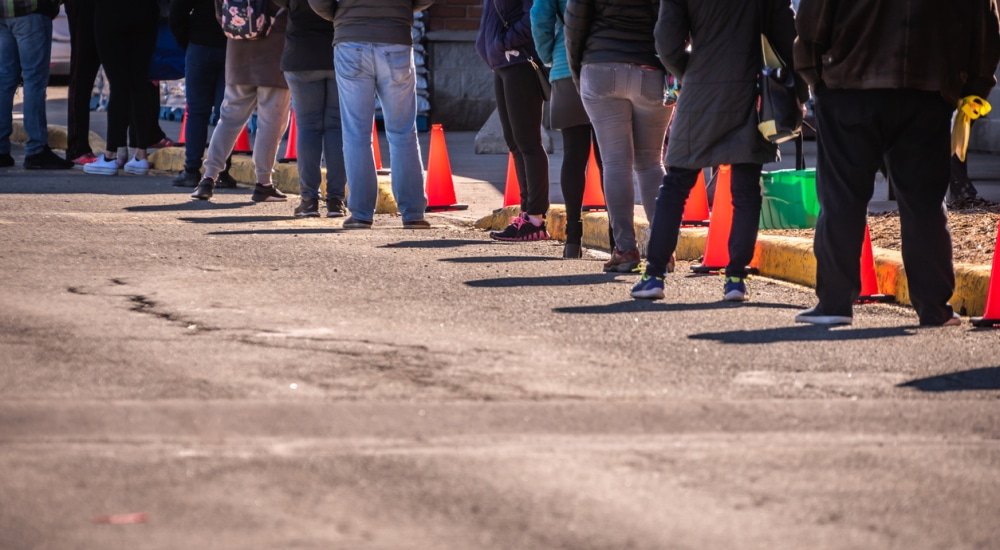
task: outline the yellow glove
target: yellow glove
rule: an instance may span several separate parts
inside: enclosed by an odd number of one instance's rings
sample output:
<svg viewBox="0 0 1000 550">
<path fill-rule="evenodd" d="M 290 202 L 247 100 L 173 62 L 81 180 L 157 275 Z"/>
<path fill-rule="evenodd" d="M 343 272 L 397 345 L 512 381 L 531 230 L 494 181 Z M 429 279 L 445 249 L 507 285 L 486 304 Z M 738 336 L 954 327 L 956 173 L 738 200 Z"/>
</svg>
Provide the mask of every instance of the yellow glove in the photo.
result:
<svg viewBox="0 0 1000 550">
<path fill-rule="evenodd" d="M 952 151 L 961 161 L 965 161 L 969 142 L 971 121 L 985 115 L 990 112 L 991 106 L 986 100 L 978 96 L 966 96 L 959 101 L 954 119 L 952 134 Z"/>
</svg>

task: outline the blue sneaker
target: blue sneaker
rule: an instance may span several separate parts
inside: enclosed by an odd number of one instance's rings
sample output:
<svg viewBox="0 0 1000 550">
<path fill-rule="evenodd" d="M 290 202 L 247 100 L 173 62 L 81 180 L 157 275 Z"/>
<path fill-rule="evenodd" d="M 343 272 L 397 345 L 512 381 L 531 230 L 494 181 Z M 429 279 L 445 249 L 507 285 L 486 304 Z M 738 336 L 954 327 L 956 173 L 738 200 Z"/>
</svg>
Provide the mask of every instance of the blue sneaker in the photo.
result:
<svg viewBox="0 0 1000 550">
<path fill-rule="evenodd" d="M 664 279 L 661 277 L 652 277 L 644 272 L 639 281 L 631 288 L 631 296 L 635 298 L 650 299 L 655 300 L 664 298 Z"/>
<path fill-rule="evenodd" d="M 724 301 L 746 301 L 749 295 L 744 278 L 736 277 L 726 277 L 724 287 Z"/>
</svg>

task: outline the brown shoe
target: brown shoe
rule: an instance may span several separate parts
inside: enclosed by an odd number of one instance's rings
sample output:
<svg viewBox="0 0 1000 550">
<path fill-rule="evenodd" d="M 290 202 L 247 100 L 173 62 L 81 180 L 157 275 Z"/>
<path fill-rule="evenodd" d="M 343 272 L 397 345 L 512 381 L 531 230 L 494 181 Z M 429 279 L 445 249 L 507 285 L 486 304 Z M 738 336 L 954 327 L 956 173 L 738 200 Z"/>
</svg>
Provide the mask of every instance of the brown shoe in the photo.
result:
<svg viewBox="0 0 1000 550">
<path fill-rule="evenodd" d="M 639 266 L 641 259 L 638 250 L 632 250 L 624 252 L 620 251 L 617 247 L 613 249 L 611 257 L 603 266 L 603 271 L 608 272 L 628 273 L 636 270 Z"/>
</svg>

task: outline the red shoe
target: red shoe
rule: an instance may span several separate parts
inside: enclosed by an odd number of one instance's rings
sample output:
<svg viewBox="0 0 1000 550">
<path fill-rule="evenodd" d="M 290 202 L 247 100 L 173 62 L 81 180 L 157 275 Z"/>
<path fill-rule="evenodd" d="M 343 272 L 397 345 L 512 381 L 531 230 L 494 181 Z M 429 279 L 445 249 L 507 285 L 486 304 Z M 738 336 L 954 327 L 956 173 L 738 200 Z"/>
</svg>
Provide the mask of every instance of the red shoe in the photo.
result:
<svg viewBox="0 0 1000 550">
<path fill-rule="evenodd" d="M 97 157 L 92 152 L 81 155 L 73 160 L 72 158 L 72 163 L 77 167 L 82 167 L 86 165 L 96 161 Z"/>
<path fill-rule="evenodd" d="M 610 259 L 603 265 L 603 272 L 611 272 L 628 273 L 636 270 L 641 262 L 641 258 L 638 250 L 627 251 L 623 252 L 616 248 L 614 248 Z"/>
<path fill-rule="evenodd" d="M 173 141 L 166 137 L 165 137 L 157 143 L 147 147 L 147 151 L 153 151 L 165 148 L 174 147 L 175 145 Z"/>
</svg>

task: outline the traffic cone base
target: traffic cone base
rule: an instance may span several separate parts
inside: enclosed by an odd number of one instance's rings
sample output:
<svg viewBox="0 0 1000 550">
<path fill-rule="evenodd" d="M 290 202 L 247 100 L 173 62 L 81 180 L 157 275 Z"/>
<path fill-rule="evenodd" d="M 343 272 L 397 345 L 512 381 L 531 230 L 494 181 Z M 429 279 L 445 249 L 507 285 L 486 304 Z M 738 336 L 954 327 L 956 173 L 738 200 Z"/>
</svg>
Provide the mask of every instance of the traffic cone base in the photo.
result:
<svg viewBox="0 0 1000 550">
<path fill-rule="evenodd" d="M 702 226 L 709 225 L 710 212 L 708 202 L 707 187 L 704 176 L 704 171 L 700 170 L 698 175 L 697 180 L 687 199 L 682 217 L 681 226 Z"/>
<path fill-rule="evenodd" d="M 1000 225 L 998 225 L 997 243 L 994 249 L 994 255 L 989 284 L 985 309 L 983 317 L 975 317 L 971 318 L 971 323 L 976 327 L 995 327 L 1000 326 L 1000 263 L 996 256 L 996 252 L 1000 247 Z"/>
<path fill-rule="evenodd" d="M 880 293 L 878 285 L 877 275 L 874 263 L 869 225 L 865 226 L 865 235 L 861 255 L 861 281 L 862 283 L 860 295 L 855 302 L 856 304 L 873 303 L 890 303 L 895 301 L 895 296 Z"/>
<path fill-rule="evenodd" d="M 293 109 L 290 115 L 287 142 L 285 155 L 278 161 L 281 163 L 297 162 L 297 128 L 295 114 Z"/>
<path fill-rule="evenodd" d="M 427 212 L 462 210 L 468 209 L 468 205 L 456 204 L 456 198 L 451 170 L 442 125 L 432 124 L 426 187 L 426 194 L 428 199 Z"/>
<path fill-rule="evenodd" d="M 713 273 L 721 271 L 729 264 L 728 242 L 732 227 L 733 208 L 731 190 L 731 167 L 723 164 L 719 169 L 719 175 L 716 186 L 714 206 L 710 216 L 705 253 L 700 264 L 693 265 L 690 269 L 696 273 Z"/>
<path fill-rule="evenodd" d="M 603 191 L 601 173 L 596 160 L 595 150 L 592 143 L 587 168 L 584 195 L 582 205 L 582 210 L 587 212 L 600 211 L 606 211 L 607 209 L 605 197 Z"/>
</svg>

